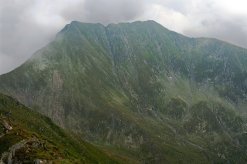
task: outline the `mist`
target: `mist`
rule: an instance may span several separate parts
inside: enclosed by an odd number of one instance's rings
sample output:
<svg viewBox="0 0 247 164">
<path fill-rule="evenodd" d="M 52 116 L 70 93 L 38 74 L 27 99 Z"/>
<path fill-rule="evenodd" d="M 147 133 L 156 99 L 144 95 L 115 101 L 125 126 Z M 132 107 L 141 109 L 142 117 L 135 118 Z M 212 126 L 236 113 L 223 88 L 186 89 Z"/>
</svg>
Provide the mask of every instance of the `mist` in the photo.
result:
<svg viewBox="0 0 247 164">
<path fill-rule="evenodd" d="M 209 0 L 122 0 L 55 0 L 51 1 L 47 0 L 7 0 L 9 1 L 0 0 L 0 74 L 8 72 L 12 70 L 27 60 L 33 53 L 53 40 L 56 33 L 62 29 L 67 24 L 74 20 L 93 23 L 101 23 L 105 25 L 110 23 L 127 22 L 131 22 L 139 20 L 153 20 L 161 24 L 167 28 L 190 37 L 211 37 L 226 41 L 239 46 L 247 48 L 247 11 L 244 7 L 247 3 L 240 0 L 233 0 L 227 1 L 219 0 L 217 1 Z"/>
</svg>

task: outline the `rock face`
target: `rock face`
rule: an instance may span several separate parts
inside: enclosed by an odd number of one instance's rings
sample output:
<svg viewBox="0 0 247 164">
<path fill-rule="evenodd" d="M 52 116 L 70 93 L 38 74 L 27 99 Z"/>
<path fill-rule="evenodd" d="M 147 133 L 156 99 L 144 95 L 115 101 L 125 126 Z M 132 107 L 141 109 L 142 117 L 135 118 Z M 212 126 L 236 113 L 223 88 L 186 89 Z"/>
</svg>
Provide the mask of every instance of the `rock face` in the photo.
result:
<svg viewBox="0 0 247 164">
<path fill-rule="evenodd" d="M 82 23 L 74 21 L 59 32 L 55 40 L 45 47 L 35 53 L 32 58 L 15 70 L 7 74 L 0 76 L 0 91 L 12 96 L 35 110 L 48 116 L 59 125 L 84 136 L 90 141 L 104 146 L 109 145 L 117 147 L 121 150 L 133 151 L 140 155 L 135 157 L 144 162 L 161 163 L 168 162 L 180 162 L 191 163 L 200 161 L 211 162 L 241 162 L 246 161 L 246 145 L 242 140 L 246 127 L 246 121 L 244 117 L 246 111 L 247 79 L 247 50 L 215 39 L 199 38 L 189 38 L 168 30 L 153 21 L 104 25 Z M 243 112 L 242 117 L 238 115 L 237 111 Z"/>
<path fill-rule="evenodd" d="M 2 125 L 4 125 L 2 126 L 6 129 L 5 130 L 9 131 L 13 129 L 11 125 L 5 120 L 4 120 Z"/>
<path fill-rule="evenodd" d="M 2 153 L 2 155 L 1 159 L 2 163 L 6 163 L 10 164 L 15 163 L 22 163 L 24 158 L 25 158 L 25 153 L 29 153 L 27 152 L 30 151 L 34 148 L 39 149 L 43 149 L 43 147 L 41 147 L 45 144 L 35 139 L 30 139 L 28 140 L 23 140 L 17 143 L 10 147 L 8 152 L 6 152 Z M 38 144 L 38 146 L 34 146 L 34 144 Z"/>
</svg>

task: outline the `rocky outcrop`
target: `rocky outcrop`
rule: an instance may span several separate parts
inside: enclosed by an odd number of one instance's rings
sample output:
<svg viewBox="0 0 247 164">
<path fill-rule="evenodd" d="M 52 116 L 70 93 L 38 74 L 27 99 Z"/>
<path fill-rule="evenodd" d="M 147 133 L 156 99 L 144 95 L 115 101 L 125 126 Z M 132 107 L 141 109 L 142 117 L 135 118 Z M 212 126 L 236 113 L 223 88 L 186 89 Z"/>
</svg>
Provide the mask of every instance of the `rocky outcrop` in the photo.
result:
<svg viewBox="0 0 247 164">
<path fill-rule="evenodd" d="M 35 161 L 34 159 L 34 164 L 52 164 L 52 161 L 41 159 L 36 159 Z"/>
<path fill-rule="evenodd" d="M 12 164 L 16 163 L 20 163 L 24 162 L 22 161 L 29 152 L 33 149 L 40 149 L 45 150 L 45 142 L 37 140 L 38 139 L 33 138 L 28 140 L 23 140 L 17 143 L 10 147 L 8 151 L 3 153 L 2 152 L 0 163 Z M 37 163 L 37 162 L 42 163 L 45 161 L 47 161 L 44 163 L 49 163 L 49 161 L 48 160 L 44 160 L 38 159 L 33 161 Z"/>
<path fill-rule="evenodd" d="M 0 125 L 0 138 L 1 138 L 7 133 L 13 129 L 13 128 L 10 123 L 9 124 L 6 120 L 2 120 L 1 118 L 0 122 L 1 120 Z"/>
<path fill-rule="evenodd" d="M 5 119 L 2 124 L 6 131 L 9 131 L 13 129 L 13 128 Z"/>
</svg>

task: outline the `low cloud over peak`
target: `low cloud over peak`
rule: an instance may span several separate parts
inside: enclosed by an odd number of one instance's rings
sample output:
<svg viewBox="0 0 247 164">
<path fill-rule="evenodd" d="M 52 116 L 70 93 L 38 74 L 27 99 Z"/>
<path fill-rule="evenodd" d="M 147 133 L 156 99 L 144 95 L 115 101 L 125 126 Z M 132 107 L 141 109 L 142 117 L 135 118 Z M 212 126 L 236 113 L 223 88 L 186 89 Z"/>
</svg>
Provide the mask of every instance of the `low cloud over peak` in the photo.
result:
<svg viewBox="0 0 247 164">
<path fill-rule="evenodd" d="M 73 20 L 77 20 L 83 22 L 101 23 L 105 25 L 109 23 L 128 22 L 138 20 L 154 20 L 166 27 L 177 32 L 194 37 L 214 37 L 247 48 L 247 11 L 245 8 L 247 2 L 240 0 L 232 0 L 226 1 L 220 0 L 216 1 L 212 0 L 52 0 L 24 0 L 20 1 L 16 0 L 7 0 L 9 1 L 0 0 L 0 74 L 15 68 L 26 60 L 37 50 L 52 40 L 57 32 L 61 30 L 64 26 Z"/>
</svg>

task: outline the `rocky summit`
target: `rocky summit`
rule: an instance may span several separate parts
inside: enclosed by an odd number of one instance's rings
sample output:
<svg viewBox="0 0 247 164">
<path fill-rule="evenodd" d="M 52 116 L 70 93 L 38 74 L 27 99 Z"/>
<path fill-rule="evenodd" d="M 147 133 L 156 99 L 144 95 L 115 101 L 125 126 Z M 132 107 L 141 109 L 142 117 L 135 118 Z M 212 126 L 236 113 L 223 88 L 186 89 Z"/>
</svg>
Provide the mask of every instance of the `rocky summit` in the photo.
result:
<svg viewBox="0 0 247 164">
<path fill-rule="evenodd" d="M 47 116 L 66 131 L 95 145 L 99 149 L 117 161 L 127 163 L 247 163 L 247 50 L 216 39 L 204 38 L 190 38 L 171 31 L 153 21 L 112 24 L 107 25 L 84 23 L 73 21 L 62 29 L 51 43 L 39 50 L 27 61 L 23 65 L 8 73 L 0 76 L 0 92 L 13 97 L 33 110 Z"/>
</svg>

